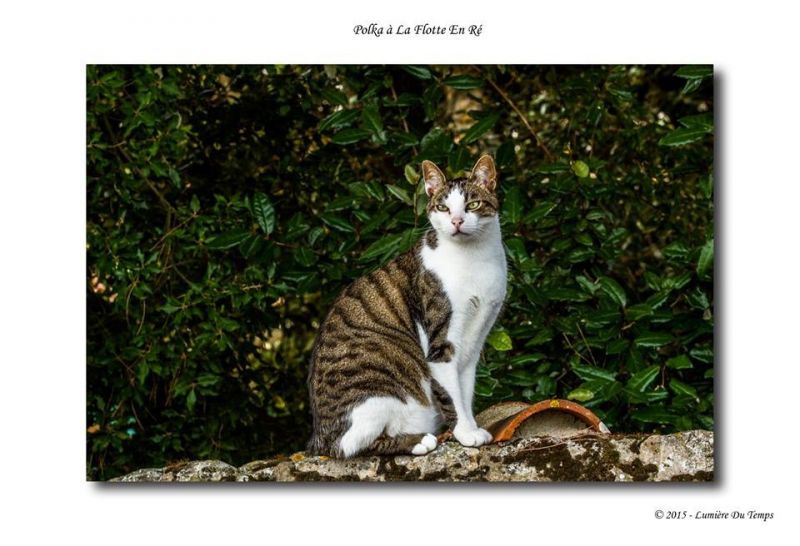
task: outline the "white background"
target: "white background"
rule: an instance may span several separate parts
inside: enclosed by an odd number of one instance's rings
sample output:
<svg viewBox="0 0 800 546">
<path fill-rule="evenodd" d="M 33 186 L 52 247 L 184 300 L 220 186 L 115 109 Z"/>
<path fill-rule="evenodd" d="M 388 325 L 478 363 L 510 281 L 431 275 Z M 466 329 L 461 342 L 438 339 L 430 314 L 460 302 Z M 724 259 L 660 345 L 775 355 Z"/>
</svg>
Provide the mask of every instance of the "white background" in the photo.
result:
<svg viewBox="0 0 800 546">
<path fill-rule="evenodd" d="M 796 14 L 784 3 L 764 1 L 752 5 L 676 0 L 664 4 L 638 1 L 456 2 L 413 1 L 373 2 L 189 2 L 106 0 L 80 3 L 5 2 L 0 10 L 0 128 L 0 241 L 4 258 L 0 270 L 1 347 L 0 416 L 2 420 L 0 540 L 6 544 L 77 540 L 90 544 L 187 544 L 236 543 L 307 544 L 537 543 L 554 540 L 588 544 L 621 543 L 671 544 L 688 539 L 695 543 L 731 538 L 786 543 L 798 531 L 796 462 L 798 369 L 798 141 L 798 95 Z M 122 62 L 355 63 L 715 63 L 717 74 L 717 272 L 717 484 L 456 486 L 419 485 L 326 487 L 251 484 L 237 487 L 114 487 L 85 483 L 85 64 Z M 354 37 L 352 26 L 372 23 L 484 24 L 482 37 Z M 654 510 L 756 510 L 776 513 L 772 521 L 658 521 Z"/>
</svg>

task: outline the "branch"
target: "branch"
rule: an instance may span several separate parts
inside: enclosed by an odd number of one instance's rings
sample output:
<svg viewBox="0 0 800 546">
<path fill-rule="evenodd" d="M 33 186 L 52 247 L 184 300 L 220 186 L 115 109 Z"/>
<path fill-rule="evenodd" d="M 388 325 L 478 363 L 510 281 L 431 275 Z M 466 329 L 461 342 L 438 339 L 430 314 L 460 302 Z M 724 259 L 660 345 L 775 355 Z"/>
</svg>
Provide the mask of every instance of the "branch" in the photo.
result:
<svg viewBox="0 0 800 546">
<path fill-rule="evenodd" d="M 542 141 L 532 127 L 527 119 L 527 116 L 523 114 L 510 97 L 505 93 L 503 89 L 490 78 L 485 78 L 488 82 L 519 116 L 522 122 L 527 128 L 533 137 L 538 147 L 542 149 L 542 150 L 550 161 L 554 161 L 554 157 L 547 147 Z"/>
</svg>

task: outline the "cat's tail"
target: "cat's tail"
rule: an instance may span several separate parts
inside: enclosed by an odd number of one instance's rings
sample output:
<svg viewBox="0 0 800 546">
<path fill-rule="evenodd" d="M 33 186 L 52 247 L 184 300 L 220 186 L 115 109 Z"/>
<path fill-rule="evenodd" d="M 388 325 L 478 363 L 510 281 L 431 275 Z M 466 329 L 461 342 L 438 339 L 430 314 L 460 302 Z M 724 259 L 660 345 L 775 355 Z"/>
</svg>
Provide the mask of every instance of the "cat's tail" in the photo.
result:
<svg viewBox="0 0 800 546">
<path fill-rule="evenodd" d="M 320 438 L 316 433 L 312 433 L 312 435 L 307 444 L 306 449 L 310 454 L 315 455 L 319 455 L 326 454 L 325 452 L 324 445 Z"/>
<path fill-rule="evenodd" d="M 319 407 L 319 398 L 315 390 L 314 375 L 315 377 L 317 343 L 319 342 L 319 335 L 312 352 L 307 384 L 309 395 L 309 404 L 312 421 L 312 433 L 305 450 L 314 455 L 322 455 L 334 457 L 340 456 L 339 441 L 344 431 L 344 424 L 341 419 L 330 416 L 326 410 Z"/>
<path fill-rule="evenodd" d="M 310 398 L 310 411 L 312 419 L 312 434 L 306 446 L 306 451 L 313 455 L 317 455 L 336 456 L 333 452 L 335 442 L 331 442 L 332 434 L 338 441 L 338 436 L 332 428 L 337 428 L 328 426 L 327 420 L 321 418 L 317 402 L 317 398 L 314 393 L 310 373 L 308 383 Z"/>
<path fill-rule="evenodd" d="M 341 457 L 341 452 L 339 441 L 344 431 L 341 423 L 337 420 L 321 419 L 315 408 L 312 404 L 312 433 L 305 449 L 312 455 L 323 455 L 333 457 Z"/>
<path fill-rule="evenodd" d="M 336 457 L 340 456 L 340 451 L 338 448 L 338 437 L 337 441 L 331 442 L 328 436 L 319 432 L 317 428 L 315 427 L 309 440 L 306 447 L 306 451 L 313 455 L 322 455 Z"/>
</svg>

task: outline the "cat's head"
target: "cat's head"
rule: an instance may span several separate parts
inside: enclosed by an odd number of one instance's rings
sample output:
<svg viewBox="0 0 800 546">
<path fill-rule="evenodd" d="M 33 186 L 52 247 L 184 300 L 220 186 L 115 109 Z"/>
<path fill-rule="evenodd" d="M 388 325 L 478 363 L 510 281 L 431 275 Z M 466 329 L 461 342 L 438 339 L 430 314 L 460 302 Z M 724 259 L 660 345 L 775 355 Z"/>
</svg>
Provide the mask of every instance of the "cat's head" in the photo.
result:
<svg viewBox="0 0 800 546">
<path fill-rule="evenodd" d="M 427 212 L 431 224 L 440 236 L 454 241 L 465 242 L 480 239 L 490 226 L 497 223 L 499 202 L 496 190 L 497 185 L 495 164 L 490 155 L 483 155 L 474 166 L 469 176 L 447 180 L 441 170 L 432 162 L 427 160 L 422 162 L 422 169 L 426 192 L 429 198 Z"/>
</svg>

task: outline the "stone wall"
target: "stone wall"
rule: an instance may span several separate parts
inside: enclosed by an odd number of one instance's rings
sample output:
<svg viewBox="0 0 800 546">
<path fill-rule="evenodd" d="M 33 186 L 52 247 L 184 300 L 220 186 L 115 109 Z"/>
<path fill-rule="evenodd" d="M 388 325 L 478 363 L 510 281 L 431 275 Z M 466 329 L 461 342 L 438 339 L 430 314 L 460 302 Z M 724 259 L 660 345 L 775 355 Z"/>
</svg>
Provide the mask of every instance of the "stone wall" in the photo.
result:
<svg viewBox="0 0 800 546">
<path fill-rule="evenodd" d="M 549 481 L 709 481 L 714 479 L 713 432 L 697 430 L 667 435 L 629 434 L 589 434 L 562 440 L 544 437 L 528 438 L 475 448 L 464 447 L 453 441 L 445 442 L 427 456 L 377 456 L 340 460 L 297 453 L 291 456 L 251 462 L 237 468 L 224 462 L 212 460 L 177 463 L 160 469 L 142 469 L 111 481 L 120 482 L 322 481 L 484 481 L 490 482 Z"/>
</svg>

